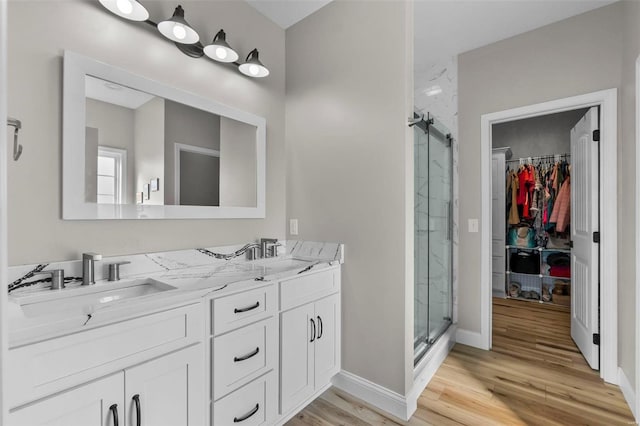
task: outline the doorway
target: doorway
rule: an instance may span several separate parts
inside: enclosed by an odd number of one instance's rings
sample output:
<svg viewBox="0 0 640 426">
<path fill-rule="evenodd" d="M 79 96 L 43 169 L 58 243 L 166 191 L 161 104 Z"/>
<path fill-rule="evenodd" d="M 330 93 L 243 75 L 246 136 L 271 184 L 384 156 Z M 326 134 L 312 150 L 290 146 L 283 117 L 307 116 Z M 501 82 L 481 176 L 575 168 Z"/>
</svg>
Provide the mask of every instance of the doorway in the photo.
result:
<svg viewBox="0 0 640 426">
<path fill-rule="evenodd" d="M 600 146 L 606 146 L 601 151 L 597 167 L 600 178 L 598 185 L 599 198 L 597 205 L 600 212 L 600 269 L 596 278 L 598 282 L 607 283 L 606 291 L 601 287 L 594 296 L 600 299 L 600 317 L 599 332 L 601 337 L 599 349 L 600 359 L 600 376 L 609 383 L 618 384 L 617 365 L 617 221 L 616 213 L 617 207 L 616 175 L 604 172 L 617 169 L 617 89 L 602 91 L 484 115 L 481 118 L 481 165 L 482 201 L 481 236 L 483 249 L 481 253 L 482 274 L 481 281 L 481 332 L 479 338 L 479 346 L 487 350 L 491 348 L 492 342 L 492 202 L 491 173 L 492 161 L 491 152 L 492 128 L 495 124 L 584 108 L 599 107 L 601 113 L 597 120 L 600 133 Z"/>
</svg>

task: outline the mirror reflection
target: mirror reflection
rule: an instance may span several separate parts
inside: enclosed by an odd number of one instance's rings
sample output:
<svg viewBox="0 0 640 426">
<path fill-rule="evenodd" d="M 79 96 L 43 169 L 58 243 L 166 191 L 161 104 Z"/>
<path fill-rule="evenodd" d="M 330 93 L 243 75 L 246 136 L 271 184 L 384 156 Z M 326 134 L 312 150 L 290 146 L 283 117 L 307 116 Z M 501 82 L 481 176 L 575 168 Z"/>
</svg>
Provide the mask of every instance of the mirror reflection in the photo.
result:
<svg viewBox="0 0 640 426">
<path fill-rule="evenodd" d="M 88 75 L 85 79 L 86 106 L 85 141 L 85 201 L 91 203 L 247 207 L 255 207 L 257 203 L 257 162 L 256 127 L 251 125 Z"/>
</svg>

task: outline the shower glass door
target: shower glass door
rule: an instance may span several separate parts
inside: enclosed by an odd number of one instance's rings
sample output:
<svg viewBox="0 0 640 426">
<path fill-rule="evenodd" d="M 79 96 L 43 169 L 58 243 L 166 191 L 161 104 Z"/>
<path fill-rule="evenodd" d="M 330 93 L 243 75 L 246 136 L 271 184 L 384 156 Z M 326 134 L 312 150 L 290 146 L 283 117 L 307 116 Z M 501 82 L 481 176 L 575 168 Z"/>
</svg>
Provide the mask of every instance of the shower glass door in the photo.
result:
<svg viewBox="0 0 640 426">
<path fill-rule="evenodd" d="M 452 148 L 448 130 L 435 119 L 428 117 L 425 123 L 415 126 L 414 159 L 415 208 L 414 225 L 415 286 L 414 299 L 414 362 L 418 362 L 438 338 L 446 331 L 452 320 L 452 156 Z"/>
</svg>

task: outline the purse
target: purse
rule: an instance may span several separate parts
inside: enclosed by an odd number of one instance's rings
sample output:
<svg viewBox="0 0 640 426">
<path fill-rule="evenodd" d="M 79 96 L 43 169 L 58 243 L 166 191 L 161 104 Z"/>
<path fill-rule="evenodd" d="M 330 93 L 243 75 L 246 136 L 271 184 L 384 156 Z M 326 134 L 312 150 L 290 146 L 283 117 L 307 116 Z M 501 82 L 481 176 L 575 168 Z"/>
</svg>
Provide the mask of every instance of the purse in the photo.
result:
<svg viewBox="0 0 640 426">
<path fill-rule="evenodd" d="M 540 274 L 540 253 L 537 251 L 530 251 L 518 250 L 510 255 L 510 268 L 511 272 L 529 274 Z"/>
<path fill-rule="evenodd" d="M 532 248 L 536 247 L 535 230 L 526 226 L 519 227 L 515 227 L 510 229 L 508 235 L 508 245 L 527 248 Z"/>
</svg>

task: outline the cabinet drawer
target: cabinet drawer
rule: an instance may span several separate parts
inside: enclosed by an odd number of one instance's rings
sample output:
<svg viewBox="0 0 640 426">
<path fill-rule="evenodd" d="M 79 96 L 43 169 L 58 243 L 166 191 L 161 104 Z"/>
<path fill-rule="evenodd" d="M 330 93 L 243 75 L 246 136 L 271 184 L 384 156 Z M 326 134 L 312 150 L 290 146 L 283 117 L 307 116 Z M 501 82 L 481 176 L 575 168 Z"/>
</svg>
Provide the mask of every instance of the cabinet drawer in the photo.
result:
<svg viewBox="0 0 640 426">
<path fill-rule="evenodd" d="M 118 323 L 104 326 L 50 340 L 16 348 L 9 351 L 8 364 L 12 366 L 7 375 L 11 388 L 8 398 L 9 407 L 14 407 L 94 379 L 130 366 L 134 364 L 202 340 L 204 333 L 202 304 L 190 305 Z"/>
<path fill-rule="evenodd" d="M 217 335 L 232 330 L 275 314 L 277 310 L 276 301 L 276 288 L 274 284 L 256 289 L 212 300 L 212 334 Z"/>
<path fill-rule="evenodd" d="M 281 310 L 286 310 L 321 298 L 340 291 L 340 268 L 334 268 L 329 270 L 325 270 L 318 272 L 311 272 L 302 276 L 286 280 L 280 281 L 280 306 Z"/>
<path fill-rule="evenodd" d="M 276 414 L 277 394 L 277 390 L 275 378 L 275 373 L 272 372 L 252 382 L 235 392 L 212 404 L 212 417 L 214 425 L 230 425 L 239 424 L 243 426 L 249 426 L 268 425 L 273 424 Z"/>
<path fill-rule="evenodd" d="M 277 363 L 277 349 L 278 341 L 277 336 L 276 317 L 271 318 L 214 338 L 212 343 L 213 369 L 213 384 L 214 400 L 218 399 L 250 381 L 274 368 Z"/>
</svg>

